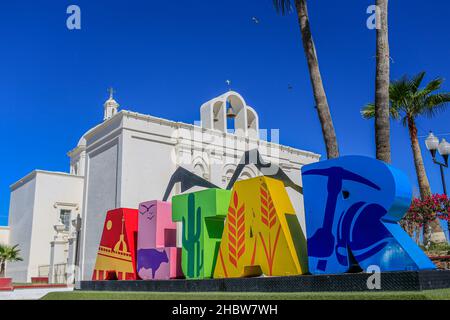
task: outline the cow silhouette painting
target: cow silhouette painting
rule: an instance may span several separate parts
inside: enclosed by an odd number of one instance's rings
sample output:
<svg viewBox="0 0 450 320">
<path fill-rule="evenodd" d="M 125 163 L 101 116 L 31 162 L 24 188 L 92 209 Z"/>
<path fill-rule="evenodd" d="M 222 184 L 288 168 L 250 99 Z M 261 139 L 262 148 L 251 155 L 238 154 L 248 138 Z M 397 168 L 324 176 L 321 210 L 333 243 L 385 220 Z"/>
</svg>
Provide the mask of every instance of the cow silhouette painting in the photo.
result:
<svg viewBox="0 0 450 320">
<path fill-rule="evenodd" d="M 168 255 L 165 248 L 161 250 L 155 249 L 142 249 L 138 251 L 138 268 L 140 277 L 144 279 L 155 279 L 157 271 L 159 270 L 162 264 L 168 264 L 169 262 Z"/>
<path fill-rule="evenodd" d="M 137 268 L 139 276 L 144 280 L 181 278 L 183 275 L 181 269 L 181 249 L 176 247 L 176 225 L 171 218 L 171 203 L 160 201 L 151 201 L 149 202 L 141 203 L 139 207 L 138 230 L 138 235 Z"/>
</svg>

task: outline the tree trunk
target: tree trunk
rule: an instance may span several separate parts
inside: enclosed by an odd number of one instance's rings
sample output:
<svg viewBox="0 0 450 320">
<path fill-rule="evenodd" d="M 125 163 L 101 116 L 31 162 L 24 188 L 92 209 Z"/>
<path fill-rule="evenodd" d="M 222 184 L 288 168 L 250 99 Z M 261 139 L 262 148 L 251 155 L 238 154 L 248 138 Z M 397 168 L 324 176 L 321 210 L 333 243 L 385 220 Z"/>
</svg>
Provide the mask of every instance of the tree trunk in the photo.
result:
<svg viewBox="0 0 450 320">
<path fill-rule="evenodd" d="M 422 156 L 417 134 L 417 128 L 413 116 L 407 116 L 409 133 L 410 137 L 414 160 L 415 167 L 421 196 L 422 200 L 427 196 L 431 195 L 431 190 L 428 178 L 425 169 Z M 431 228 L 432 238 L 432 242 L 446 242 L 445 235 L 440 225 L 439 219 L 436 219 L 430 222 Z M 424 225 L 423 230 L 424 240 L 424 244 L 427 244 L 428 238 L 427 225 Z"/>
<path fill-rule="evenodd" d="M 420 234 L 421 228 L 418 226 L 416 226 L 415 229 L 415 241 L 418 246 L 420 242 Z"/>
<path fill-rule="evenodd" d="M 5 262 L 2 261 L 0 264 L 0 278 L 4 278 L 5 274 Z"/>
<path fill-rule="evenodd" d="M 390 58 L 388 34 L 388 0 L 376 0 L 377 8 L 377 17 L 376 46 L 376 76 L 375 115 L 375 126 L 376 158 L 387 163 L 391 163 L 390 129 L 389 95 L 390 75 Z"/>
<path fill-rule="evenodd" d="M 407 116 L 409 133 L 410 137 L 414 160 L 415 167 L 419 186 L 421 197 L 423 200 L 427 196 L 431 195 L 431 191 L 429 181 L 426 174 L 425 170 L 422 156 L 417 134 L 417 128 L 415 124 L 415 120 L 411 116 Z"/>
<path fill-rule="evenodd" d="M 339 152 L 337 140 L 333 123 L 327 99 L 325 92 L 319 67 L 318 59 L 310 27 L 309 19 L 306 0 L 295 0 L 295 3 L 299 22 L 304 50 L 309 70 L 311 85 L 312 83 L 313 92 L 319 118 L 321 124 L 323 137 L 326 147 L 328 159 L 339 157 Z"/>
</svg>

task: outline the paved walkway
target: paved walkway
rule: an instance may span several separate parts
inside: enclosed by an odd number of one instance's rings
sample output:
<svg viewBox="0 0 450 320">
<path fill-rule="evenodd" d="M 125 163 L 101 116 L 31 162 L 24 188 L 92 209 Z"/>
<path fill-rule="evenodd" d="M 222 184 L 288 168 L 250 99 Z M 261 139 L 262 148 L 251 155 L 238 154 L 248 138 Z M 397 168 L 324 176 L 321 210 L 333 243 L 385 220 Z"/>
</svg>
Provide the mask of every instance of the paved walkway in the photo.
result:
<svg viewBox="0 0 450 320">
<path fill-rule="evenodd" d="M 47 293 L 54 292 L 72 291 L 74 288 L 40 288 L 38 289 L 17 289 L 13 291 L 4 292 L 0 292 L 0 300 L 37 300 L 41 298 L 47 294 Z"/>
</svg>

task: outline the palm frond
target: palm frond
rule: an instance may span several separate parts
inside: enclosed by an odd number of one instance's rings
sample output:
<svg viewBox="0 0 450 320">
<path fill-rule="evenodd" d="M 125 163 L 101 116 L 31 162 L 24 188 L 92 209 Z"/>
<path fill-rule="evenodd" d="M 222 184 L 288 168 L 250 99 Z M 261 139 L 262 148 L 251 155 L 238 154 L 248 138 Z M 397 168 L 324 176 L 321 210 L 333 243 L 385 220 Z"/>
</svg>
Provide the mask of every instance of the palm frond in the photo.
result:
<svg viewBox="0 0 450 320">
<path fill-rule="evenodd" d="M 402 110 L 401 108 L 393 104 L 391 104 L 390 109 L 390 116 L 395 120 L 399 120 L 401 117 L 400 113 Z"/>
<path fill-rule="evenodd" d="M 417 92 L 424 78 L 426 73 L 425 72 L 421 72 L 415 76 L 411 79 L 409 81 L 410 86 L 413 93 Z M 406 75 L 405 77 L 407 78 Z"/>
<path fill-rule="evenodd" d="M 450 93 L 437 93 L 439 94 L 430 95 L 426 97 L 423 104 L 424 106 L 422 112 L 424 114 L 428 117 L 431 118 L 435 116 L 439 113 L 445 111 L 448 106 L 450 102 Z"/>
<path fill-rule="evenodd" d="M 445 92 L 447 93 L 439 93 L 432 95 L 428 96 L 425 102 L 428 107 L 432 107 L 437 106 L 443 104 L 449 103 L 450 101 L 450 92 Z"/>
<path fill-rule="evenodd" d="M 420 90 L 426 72 L 422 72 L 411 78 L 405 75 L 398 80 L 392 81 L 389 88 L 390 98 L 390 112 L 391 118 L 398 120 L 402 117 L 402 124 L 407 127 L 409 119 L 416 119 L 419 115 L 424 115 L 429 117 L 433 117 L 447 108 L 450 102 L 450 92 L 438 93 L 433 94 L 436 90 L 440 89 L 444 80 L 441 78 L 436 78 L 428 83 Z M 361 110 L 361 114 L 365 119 L 369 119 L 375 116 L 375 104 L 368 104 Z"/>
<path fill-rule="evenodd" d="M 360 112 L 362 117 L 365 119 L 370 119 L 375 117 L 375 105 L 374 103 L 370 103 L 366 105 L 365 105 Z M 396 107 L 391 105 L 390 108 L 390 117 L 396 120 L 400 120 L 400 110 Z"/>
<path fill-rule="evenodd" d="M 423 94 L 427 95 L 435 91 L 440 89 L 442 84 L 444 80 L 443 78 L 437 78 L 429 82 L 423 90 L 421 90 L 421 94 Z"/>
<path fill-rule="evenodd" d="M 291 0 L 272 0 L 273 2 L 273 4 L 277 12 L 282 14 L 283 15 L 291 13 L 293 10 L 291 2 Z"/>
<path fill-rule="evenodd" d="M 409 79 L 405 76 L 399 80 L 392 81 L 389 88 L 389 92 L 391 104 L 398 109 L 402 109 L 407 110 L 409 105 L 409 101 L 411 96 L 411 83 Z"/>
<path fill-rule="evenodd" d="M 414 115 L 419 115 L 423 114 L 429 117 L 435 116 L 440 109 L 444 109 L 447 102 L 447 93 L 443 93 L 433 94 L 436 90 L 440 89 L 442 84 L 444 80 L 441 78 L 436 78 L 428 83 L 423 89 L 419 90 L 411 97 L 410 102 L 412 106 L 411 111 Z"/>
<path fill-rule="evenodd" d="M 370 103 L 363 107 L 363 108 L 360 112 L 362 117 L 365 119 L 369 119 L 374 118 L 375 114 L 375 104 L 371 103 Z"/>
<path fill-rule="evenodd" d="M 0 245 L 0 261 L 5 262 L 23 261 L 23 260 L 20 256 L 20 251 L 21 251 L 18 247 L 18 245 L 11 246 L 5 245 Z"/>
</svg>

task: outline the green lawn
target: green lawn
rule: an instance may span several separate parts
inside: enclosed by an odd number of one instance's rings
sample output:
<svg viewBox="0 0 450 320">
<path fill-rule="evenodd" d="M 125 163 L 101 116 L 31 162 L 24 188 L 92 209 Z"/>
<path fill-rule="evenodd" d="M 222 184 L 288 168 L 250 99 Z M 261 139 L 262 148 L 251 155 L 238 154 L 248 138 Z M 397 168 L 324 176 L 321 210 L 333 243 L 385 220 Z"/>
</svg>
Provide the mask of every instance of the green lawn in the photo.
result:
<svg viewBox="0 0 450 320">
<path fill-rule="evenodd" d="M 43 300 L 450 300 L 450 289 L 443 289 L 441 290 L 435 290 L 416 292 L 351 292 L 347 293 L 339 292 L 313 293 L 220 293 L 216 292 L 204 293 L 171 293 L 149 292 L 101 292 L 85 291 L 63 292 L 56 292 L 50 293 L 43 298 Z"/>
</svg>

